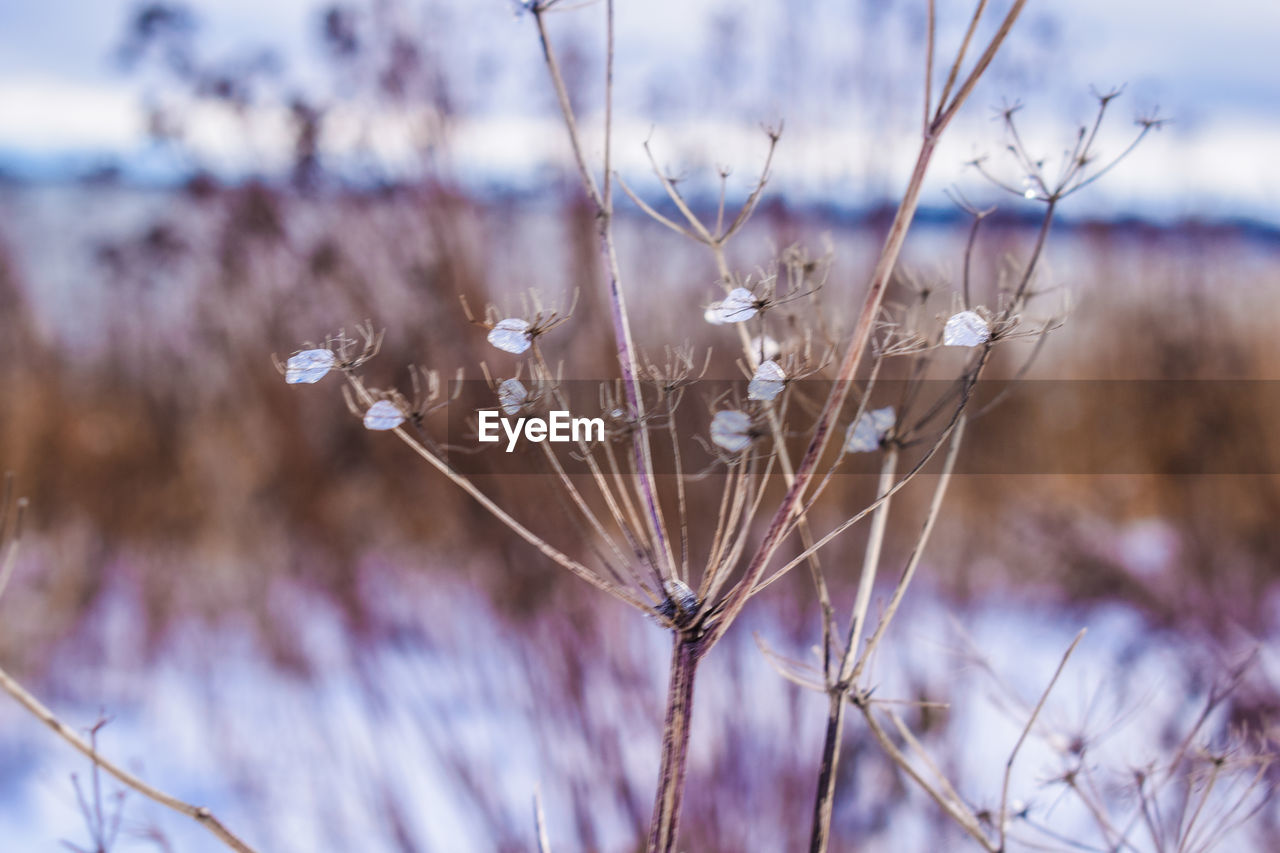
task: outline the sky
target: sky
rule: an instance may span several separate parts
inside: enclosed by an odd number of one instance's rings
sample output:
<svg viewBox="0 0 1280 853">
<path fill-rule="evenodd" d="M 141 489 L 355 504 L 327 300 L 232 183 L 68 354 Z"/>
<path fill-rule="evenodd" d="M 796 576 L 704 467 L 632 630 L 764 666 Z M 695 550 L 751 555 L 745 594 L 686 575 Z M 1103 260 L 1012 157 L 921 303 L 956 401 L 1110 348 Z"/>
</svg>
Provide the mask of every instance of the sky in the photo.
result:
<svg viewBox="0 0 1280 853">
<path fill-rule="evenodd" d="M 770 4 L 725 0 L 619 0 L 616 165 L 643 186 L 648 168 L 640 142 L 650 137 L 662 164 L 698 180 L 720 163 L 733 164 L 740 193 L 763 160 L 758 123 L 784 121 L 788 131 L 775 163 L 774 189 L 804 201 L 880 200 L 891 195 L 909 167 L 919 91 L 920 4 L 807 0 Z M 1089 118 L 1089 88 L 1127 85 L 1104 140 L 1104 155 L 1123 148 L 1134 113 L 1156 109 L 1174 121 L 1092 193 L 1084 211 L 1158 218 L 1253 218 L 1280 225 L 1280 80 L 1273 54 L 1280 41 L 1280 5 L 1268 0 L 1074 0 L 1032 0 L 1005 50 L 939 156 L 935 190 L 970 179 L 963 162 L 1003 145 L 990 108 L 1011 96 L 1026 102 L 1024 132 L 1034 148 L 1049 155 L 1065 146 L 1074 124 Z M 64 177 L 108 160 L 124 164 L 128 173 L 163 176 L 191 164 L 162 156 L 148 144 L 143 101 L 174 97 L 154 72 L 126 73 L 114 59 L 133 3 L 128 0 L 0 0 L 0 170 L 28 178 Z M 564 166 L 566 153 L 528 15 L 517 16 L 510 0 L 404 0 L 402 7 L 447 80 L 457 111 L 449 164 L 470 181 L 498 187 L 534 186 L 547 165 Z M 282 100 L 291 91 L 323 91 L 340 99 L 324 143 L 334 162 L 356 150 L 374 149 L 383 165 L 410 171 L 420 152 L 421 130 L 395 112 L 373 107 L 324 60 L 317 36 L 322 6 L 309 0 L 204 0 L 191 4 L 199 20 L 198 53 L 219 61 L 268 46 L 282 58 L 286 83 L 255 109 L 251 132 L 223 111 L 193 110 L 189 138 L 202 163 L 228 175 L 282 170 L 289 151 Z M 552 25 L 567 60 L 589 68 L 596 57 L 597 7 L 558 16 Z M 940 46 L 954 45 L 970 4 L 940 2 Z M 583 84 L 579 91 L 589 135 L 596 87 Z"/>
</svg>

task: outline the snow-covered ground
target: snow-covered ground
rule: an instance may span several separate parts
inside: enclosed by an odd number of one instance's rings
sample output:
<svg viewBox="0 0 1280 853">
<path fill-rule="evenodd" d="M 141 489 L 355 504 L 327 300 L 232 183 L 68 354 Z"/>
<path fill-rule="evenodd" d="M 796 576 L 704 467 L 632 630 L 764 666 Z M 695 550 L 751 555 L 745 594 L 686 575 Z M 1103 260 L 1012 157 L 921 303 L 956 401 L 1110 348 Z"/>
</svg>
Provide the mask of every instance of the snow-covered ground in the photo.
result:
<svg viewBox="0 0 1280 853">
<path fill-rule="evenodd" d="M 571 783 L 586 778 L 602 850 L 629 850 L 628 822 L 609 793 L 610 776 L 621 773 L 645 791 L 654 777 L 658 740 L 657 706 L 668 656 L 662 632 L 638 619 L 618 620 L 581 659 L 588 717 L 618 737 L 614 762 L 591 752 L 599 746 L 541 692 L 565 650 L 549 641 L 560 614 L 544 615 L 536 626 L 518 630 L 503 620 L 471 589 L 451 583 L 416 584 L 386 576 L 379 597 L 388 631 L 374 643 L 357 644 L 333 608 L 300 592 L 282 593 L 281 616 L 292 620 L 312 671 L 306 678 L 273 667 L 235 625 L 179 632 L 150 664 L 140 664 L 133 606 L 126 595 L 110 596 L 99 617 L 102 661 L 87 667 L 68 654 L 44 686 L 59 714 L 86 727 L 103 711 L 112 719 L 101 735 L 101 750 L 166 790 L 209 808 L 272 853 L 396 850 L 491 851 L 497 842 L 486 830 L 497 814 L 507 834 L 532 844 L 531 797 L 542 791 L 552 837 L 574 838 Z M 1077 620 L 1006 600 L 990 600 L 963 614 L 919 588 L 870 677 L 880 699 L 908 698 L 922 685 L 951 706 L 945 761 L 956 769 L 961 791 L 978 807 L 996 808 L 1005 758 L 1070 641 L 1083 624 L 1091 629 L 1069 663 L 1015 767 L 1010 797 L 1030 807 L 1030 818 L 1080 839 L 1086 822 L 1080 806 L 1048 780 L 1069 765 L 1066 750 L 1074 737 L 1086 733 L 1095 759 L 1119 770 L 1147 765 L 1163 752 L 1168 722 L 1189 723 L 1204 697 L 1189 699 L 1178 649 L 1147 644 L 1140 620 L 1115 609 Z M 784 683 L 749 641 L 754 629 L 773 646 L 803 657 L 767 620 L 756 619 L 711 658 L 699 687 L 691 772 L 694 785 L 733 749 L 747 751 L 746 766 L 817 762 L 826 701 Z M 87 779 L 88 765 L 8 701 L 0 703 L 0 837 L 3 851 L 53 850 L 59 840 L 86 841 L 72 778 Z M 145 836 L 157 828 L 176 851 L 218 850 L 202 829 L 133 795 L 127 798 L 120 851 L 159 849 Z M 878 849 L 909 849 L 932 807 L 912 791 L 916 818 L 898 822 Z M 743 814 L 760 852 L 781 849 L 766 815 Z M 493 799 L 487 819 L 464 780 L 473 773 Z M 641 689 L 616 679 L 619 660 L 641 675 Z"/>
</svg>

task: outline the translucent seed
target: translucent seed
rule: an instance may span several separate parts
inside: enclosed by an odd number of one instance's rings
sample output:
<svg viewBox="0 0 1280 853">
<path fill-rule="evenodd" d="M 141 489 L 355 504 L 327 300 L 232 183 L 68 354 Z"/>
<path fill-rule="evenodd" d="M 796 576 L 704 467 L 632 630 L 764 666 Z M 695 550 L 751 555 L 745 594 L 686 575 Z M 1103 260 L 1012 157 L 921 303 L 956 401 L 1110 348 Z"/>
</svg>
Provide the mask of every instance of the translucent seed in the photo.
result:
<svg viewBox="0 0 1280 853">
<path fill-rule="evenodd" d="M 506 318 L 498 322 L 489 333 L 487 337 L 488 342 L 502 351 L 514 354 L 521 354 L 528 350 L 533 339 L 529 333 L 529 322 L 519 318 Z"/>
<path fill-rule="evenodd" d="M 716 307 L 717 324 L 736 323 L 743 322 L 752 318 L 758 313 L 756 297 L 745 288 L 735 288 Z"/>
<path fill-rule="evenodd" d="M 311 349 L 299 352 L 289 358 L 286 364 L 285 381 L 289 384 L 312 384 L 318 382 L 335 366 L 336 358 L 333 352 L 327 349 Z"/>
<path fill-rule="evenodd" d="M 978 346 L 989 340 L 991 333 L 988 323 L 977 312 L 967 310 L 954 315 L 947 321 L 944 329 L 943 342 L 945 346 L 973 347 Z"/>
<path fill-rule="evenodd" d="M 783 389 L 786 376 L 784 370 L 774 361 L 770 360 L 761 363 L 756 370 L 754 375 L 748 386 L 748 398 L 752 400 L 765 401 L 772 401 L 780 394 Z"/>
<path fill-rule="evenodd" d="M 398 406 L 387 400 L 383 400 L 374 403 L 367 411 L 363 420 L 363 424 L 367 429 L 380 431 L 394 429 L 400 426 L 406 419 L 405 415 Z"/>
<path fill-rule="evenodd" d="M 744 412 L 737 410 L 723 410 L 716 413 L 713 419 L 710 430 L 712 441 L 717 445 L 731 452 L 738 452 L 743 450 L 751 444 L 750 427 L 750 417 Z"/>
<path fill-rule="evenodd" d="M 528 400 L 528 391 L 518 379 L 512 378 L 503 381 L 500 385 L 498 391 L 499 404 L 504 414 L 509 415 L 516 415 Z"/>
<path fill-rule="evenodd" d="M 896 417 L 893 407 L 886 407 L 881 409 L 866 412 L 855 422 L 848 427 L 843 450 L 850 453 L 865 452 L 874 452 L 879 449 L 881 441 L 895 423 Z"/>
</svg>

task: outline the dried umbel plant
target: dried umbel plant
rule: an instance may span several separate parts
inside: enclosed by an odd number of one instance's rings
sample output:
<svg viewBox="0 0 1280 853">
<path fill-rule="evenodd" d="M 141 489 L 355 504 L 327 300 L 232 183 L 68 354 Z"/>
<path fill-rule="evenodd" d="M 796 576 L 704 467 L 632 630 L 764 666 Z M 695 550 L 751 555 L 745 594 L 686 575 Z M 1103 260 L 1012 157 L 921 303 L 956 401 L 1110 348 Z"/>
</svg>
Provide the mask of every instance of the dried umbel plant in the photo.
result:
<svg viewBox="0 0 1280 853">
<path fill-rule="evenodd" d="M 925 107 L 917 159 L 849 337 L 815 352 L 812 331 L 822 323 L 776 323 L 776 317 L 811 312 L 828 266 L 792 249 L 761 275 L 743 276 L 729 267 L 726 248 L 748 221 L 764 190 L 782 128 L 768 128 L 766 162 L 759 180 L 738 211 L 729 216 L 723 191 L 713 222 L 701 219 L 644 143 L 655 174 L 679 215 L 670 218 L 647 203 L 612 171 L 612 104 L 614 3 L 605 0 L 604 154 L 598 168 L 590 163 L 547 24 L 560 0 L 533 0 L 519 6 L 534 22 L 584 191 L 597 224 L 620 377 L 601 392 L 601 412 L 610 426 L 602 439 L 538 445 L 595 557 L 584 563 L 531 529 L 480 489 L 420 433 L 428 426 L 410 413 L 396 392 L 368 388 L 357 368 L 335 356 L 332 366 L 344 375 L 353 409 L 373 428 L 387 429 L 549 559 L 670 630 L 673 643 L 659 780 L 647 848 L 665 853 L 676 849 L 697 667 L 737 620 L 747 602 L 794 568 L 807 563 L 819 588 L 825 611 L 823 687 L 831 695 L 836 735 L 866 659 L 860 655 L 877 555 L 869 550 L 849 638 L 842 654 L 834 642 L 835 622 L 818 558 L 819 551 L 863 518 L 872 517 L 873 541 L 880 541 L 890 500 L 945 446 L 949 472 L 964 426 L 964 409 L 994 347 L 1027 331 L 1024 316 L 1039 245 L 1019 283 L 984 307 L 971 304 L 966 285 L 963 308 L 946 321 L 925 315 L 923 303 L 887 312 L 883 303 L 938 142 L 996 54 L 1026 3 L 1018 0 L 994 23 L 989 41 L 975 44 L 975 35 L 988 10 L 980 3 L 936 93 L 933 4 L 925 60 Z M 707 552 L 693 554 L 687 516 L 687 472 L 674 424 L 698 359 L 669 349 L 665 371 L 643 357 L 635 343 L 613 228 L 615 183 L 656 222 L 708 248 L 719 270 L 723 296 L 705 307 L 708 322 L 737 329 L 747 387 L 713 399 L 704 443 L 723 472 L 719 509 Z M 496 350 L 527 360 L 526 374 L 546 386 L 545 399 L 569 408 L 545 355 L 568 312 L 546 312 L 536 305 L 518 317 L 491 310 L 471 320 L 484 326 Z M 904 355 L 925 362 L 942 346 L 965 348 L 971 355 L 949 393 L 929 402 L 913 394 L 895 409 L 869 409 L 870 392 L 883 360 Z M 883 453 L 879 495 L 872 503 L 821 534 L 811 529 L 809 512 L 851 453 Z M 517 413 L 530 399 L 517 375 L 494 384 L 496 406 Z M 817 374 L 830 381 L 820 401 L 803 401 L 794 380 Z M 846 410 L 869 351 L 875 360 L 851 418 Z M 819 800 L 814 839 L 826 838 L 830 791 Z M 655 464 L 660 440 L 677 476 L 659 480 Z M 795 535 L 800 554 L 778 566 L 779 551 Z M 587 488 L 565 469 L 570 458 L 587 468 Z M 794 457 L 787 438 L 803 433 L 804 449 Z M 780 480 L 785 492 L 768 507 L 769 486 Z M 897 465 L 907 449 L 917 451 L 904 472 Z M 842 428 L 846 439 L 833 449 L 831 439 Z M 888 619 L 872 635 L 878 643 Z M 978 56 L 965 70 L 971 48 Z"/>
<path fill-rule="evenodd" d="M 929 2 L 923 119 L 915 163 L 849 334 L 831 342 L 816 303 L 830 268 L 826 259 L 789 248 L 766 270 L 745 274 L 730 267 L 726 249 L 748 222 L 764 190 L 782 128 L 768 128 L 766 162 L 755 188 L 731 217 L 723 190 L 713 221 L 703 221 L 645 146 L 657 177 L 678 214 L 668 218 L 631 191 L 612 170 L 613 0 L 606 0 L 603 163 L 590 164 L 547 23 L 552 13 L 578 7 L 560 0 L 533 0 L 520 4 L 534 22 L 585 194 L 597 227 L 619 371 L 599 394 L 603 433 L 536 447 L 592 556 L 581 559 L 524 523 L 450 460 L 448 445 L 432 432 L 450 397 L 436 372 L 415 369 L 412 392 L 371 387 L 360 371 L 380 349 L 381 337 L 370 324 L 299 350 L 278 367 L 290 384 L 315 384 L 340 374 L 348 407 L 371 430 L 391 433 L 537 551 L 593 587 L 626 604 L 671 632 L 672 650 L 658 782 L 646 847 L 654 853 L 676 851 L 698 666 L 736 622 L 747 602 L 796 568 L 807 565 L 824 609 L 821 666 L 813 679 L 787 669 L 788 676 L 826 692 L 831 702 L 813 822 L 813 850 L 826 850 L 845 710 L 855 706 L 884 750 L 985 848 L 1001 849 L 949 785 L 923 776 L 881 722 L 883 714 L 861 679 L 914 577 L 960 446 L 973 390 L 997 346 L 1022 337 L 1042 338 L 1058 320 L 1028 321 L 1033 281 L 1057 201 L 1087 183 L 1093 134 L 1085 135 L 1061 181 L 1037 183 L 1047 212 L 1030 259 L 979 303 L 970 282 L 971 238 L 956 303 L 940 315 L 932 312 L 926 288 L 902 306 L 884 303 L 937 145 L 997 53 L 1026 4 L 1017 0 L 988 26 L 989 41 L 974 41 L 990 10 L 980 2 L 936 92 L 934 4 Z M 708 547 L 696 553 L 688 522 L 689 486 L 699 478 L 682 454 L 676 418 L 707 365 L 693 350 L 669 344 L 662 362 L 646 358 L 636 346 L 614 233 L 614 183 L 659 224 L 706 247 L 715 261 L 723 294 L 705 308 L 707 321 L 738 337 L 744 376 L 738 387 L 712 398 L 702 428 L 710 465 L 721 475 L 718 508 Z M 546 355 L 574 309 L 548 310 L 533 296 L 517 315 L 487 308 L 482 318 L 463 305 L 501 359 L 520 358 L 514 371 L 489 372 L 494 407 L 511 416 L 541 405 L 570 410 L 570 399 Z M 928 522 L 886 608 L 872 628 L 870 603 L 892 499 L 940 453 L 945 457 Z M 842 640 L 819 552 L 865 518 L 872 527 L 849 627 Z M 841 468 L 859 454 L 879 454 L 881 469 L 876 499 L 825 530 L 813 530 L 813 512 Z M 872 407 L 872 390 L 887 359 L 910 358 L 908 375 L 920 377 L 943 347 L 968 354 L 948 390 L 931 400 L 912 382 L 894 406 Z M 125 784 L 198 820 L 234 850 L 250 850 L 205 810 L 180 803 L 107 762 L 2 672 L 0 685 L 86 755 Z M 815 376 L 828 380 L 819 399 L 808 399 L 799 380 Z M 675 477 L 658 477 L 657 454 L 669 455 Z M 797 553 L 782 561 L 782 548 L 795 540 Z M 585 468 L 585 477 L 570 474 L 570 461 Z M 974 210 L 974 237 L 985 212 Z M 910 733 L 894 721 L 902 740 Z"/>
</svg>

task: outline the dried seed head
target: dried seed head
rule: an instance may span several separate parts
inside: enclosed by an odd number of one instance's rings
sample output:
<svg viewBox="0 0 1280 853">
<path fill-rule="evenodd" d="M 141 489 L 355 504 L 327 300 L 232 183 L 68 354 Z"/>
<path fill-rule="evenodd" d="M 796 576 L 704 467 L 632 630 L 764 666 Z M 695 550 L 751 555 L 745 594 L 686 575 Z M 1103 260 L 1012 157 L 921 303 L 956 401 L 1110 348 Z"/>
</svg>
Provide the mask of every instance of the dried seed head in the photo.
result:
<svg viewBox="0 0 1280 853">
<path fill-rule="evenodd" d="M 848 427 L 843 450 L 848 453 L 861 452 L 874 452 L 879 449 L 881 442 L 897 420 L 893 406 L 880 409 L 866 412 L 855 422 Z"/>
<path fill-rule="evenodd" d="M 714 303 L 705 310 L 704 317 L 710 324 L 717 325 L 744 322 L 755 316 L 758 312 L 757 299 L 749 290 L 740 287 L 732 289 L 723 301 Z"/>
<path fill-rule="evenodd" d="M 785 373 L 775 360 L 763 361 L 756 370 L 753 377 L 748 386 L 748 399 L 762 401 L 772 401 L 782 392 L 786 377 Z"/>
<path fill-rule="evenodd" d="M 382 431 L 395 429 L 405 422 L 406 415 L 397 405 L 389 400 L 381 400 L 373 404 L 364 415 L 363 424 L 368 430 Z"/>
<path fill-rule="evenodd" d="M 747 448 L 752 441 L 751 430 L 751 419 L 746 413 L 739 410 L 723 410 L 716 413 L 713 419 L 710 430 L 712 441 L 720 447 L 733 453 L 739 452 Z"/>
<path fill-rule="evenodd" d="M 944 329 L 943 344 L 947 346 L 968 347 L 975 347 L 985 343 L 991 338 L 991 330 L 987 321 L 975 311 L 967 310 L 954 315 L 947 321 Z"/>
<path fill-rule="evenodd" d="M 312 384 L 317 382 L 325 376 L 336 364 L 336 356 L 331 350 L 324 348 L 301 351 L 290 357 L 286 364 L 285 379 L 287 384 Z"/>
<path fill-rule="evenodd" d="M 503 381 L 498 388 L 498 396 L 500 407 L 505 415 L 514 415 L 518 413 L 528 400 L 528 390 L 518 379 L 512 378 Z"/>
<path fill-rule="evenodd" d="M 530 332 L 530 324 L 525 320 L 518 318 L 506 318 L 497 322 L 490 331 L 487 337 L 488 342 L 498 349 L 513 354 L 521 354 L 528 350 L 532 342 L 532 336 Z"/>
</svg>

